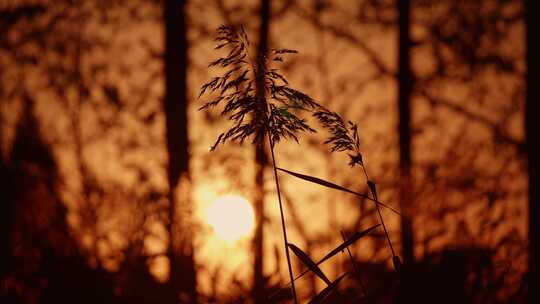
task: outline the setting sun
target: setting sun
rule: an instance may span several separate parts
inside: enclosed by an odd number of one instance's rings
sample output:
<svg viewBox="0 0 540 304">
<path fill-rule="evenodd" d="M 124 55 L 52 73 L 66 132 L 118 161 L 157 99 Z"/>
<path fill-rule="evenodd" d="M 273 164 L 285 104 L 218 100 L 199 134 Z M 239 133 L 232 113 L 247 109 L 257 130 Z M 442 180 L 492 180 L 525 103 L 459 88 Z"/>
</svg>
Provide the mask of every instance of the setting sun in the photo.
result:
<svg viewBox="0 0 540 304">
<path fill-rule="evenodd" d="M 213 229 L 215 234 L 221 239 L 230 242 L 236 241 L 243 237 L 247 236 L 252 230 L 254 225 L 254 213 L 251 205 L 244 197 L 237 195 L 226 195 L 217 198 L 209 207 L 206 211 L 206 219 L 208 223 Z"/>
</svg>

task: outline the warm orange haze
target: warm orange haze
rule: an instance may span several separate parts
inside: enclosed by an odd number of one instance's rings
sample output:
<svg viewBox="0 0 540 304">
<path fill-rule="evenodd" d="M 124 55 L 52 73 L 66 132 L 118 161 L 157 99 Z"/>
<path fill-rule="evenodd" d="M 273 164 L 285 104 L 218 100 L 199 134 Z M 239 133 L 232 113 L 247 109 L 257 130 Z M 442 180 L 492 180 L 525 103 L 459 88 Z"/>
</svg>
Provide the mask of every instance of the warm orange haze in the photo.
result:
<svg viewBox="0 0 540 304">
<path fill-rule="evenodd" d="M 213 232 L 220 238 L 226 241 L 231 242 L 236 241 L 243 237 L 247 237 L 253 229 L 254 225 L 254 215 L 252 205 L 244 198 L 237 195 L 226 195 L 224 196 L 218 197 L 206 211 L 206 216 L 205 221 L 213 228 Z"/>
<path fill-rule="evenodd" d="M 539 290 L 538 171 L 537 129 L 538 66 L 532 41 L 538 17 L 529 0 L 355 0 L 205 0 L 33 1 L 0 1 L 0 285 L 0 303 L 388 303 L 531 303 Z"/>
</svg>

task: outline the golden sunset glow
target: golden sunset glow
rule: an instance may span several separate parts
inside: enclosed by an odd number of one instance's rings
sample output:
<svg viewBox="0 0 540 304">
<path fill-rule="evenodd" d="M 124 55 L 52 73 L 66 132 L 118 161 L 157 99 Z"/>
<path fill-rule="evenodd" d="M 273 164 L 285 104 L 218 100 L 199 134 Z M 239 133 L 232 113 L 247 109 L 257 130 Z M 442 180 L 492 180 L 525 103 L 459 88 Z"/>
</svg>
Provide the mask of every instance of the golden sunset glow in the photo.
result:
<svg viewBox="0 0 540 304">
<path fill-rule="evenodd" d="M 244 197 L 237 195 L 226 195 L 217 198 L 208 208 L 206 211 L 206 220 L 213 230 L 216 235 L 221 239 L 228 242 L 234 242 L 249 235 L 253 229 L 254 225 L 254 213 L 251 204 Z"/>
</svg>

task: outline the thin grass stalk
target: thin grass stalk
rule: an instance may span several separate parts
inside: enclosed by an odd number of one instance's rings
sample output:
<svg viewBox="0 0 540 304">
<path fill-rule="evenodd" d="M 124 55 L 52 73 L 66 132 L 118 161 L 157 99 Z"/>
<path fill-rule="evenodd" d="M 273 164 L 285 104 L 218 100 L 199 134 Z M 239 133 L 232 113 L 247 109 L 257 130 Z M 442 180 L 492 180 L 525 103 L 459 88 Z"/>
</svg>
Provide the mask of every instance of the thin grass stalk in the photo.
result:
<svg viewBox="0 0 540 304">
<path fill-rule="evenodd" d="M 365 296 L 367 295 L 367 291 L 365 286 L 362 281 L 360 277 L 360 272 L 358 267 L 355 261 L 349 248 L 347 246 L 347 251 L 352 264 L 355 272 L 358 277 L 357 277 L 364 297 Z M 344 232 L 340 230 L 343 241 L 346 242 L 347 240 L 347 238 Z"/>
<path fill-rule="evenodd" d="M 376 204 L 376 206 L 379 218 L 383 227 L 384 232 L 387 239 L 387 241 L 391 250 L 392 256 L 393 257 L 397 256 L 396 255 L 391 241 L 385 224 L 378 204 Z M 368 177 L 367 171 L 363 163 L 363 162 L 360 164 L 367 181 L 370 182 L 369 175 Z M 372 193 L 373 199 L 378 202 L 378 197 L 376 192 L 373 191 L 369 185 L 368 186 L 368 187 Z"/>
<path fill-rule="evenodd" d="M 287 247 L 288 241 L 285 221 L 282 204 L 280 189 L 275 158 L 274 150 L 274 146 L 269 135 L 268 140 L 270 145 L 274 175 L 279 205 L 281 220 L 282 228 L 283 232 L 284 244 L 286 255 L 288 267 L 292 290 L 293 295 L 294 303 L 297 304 L 297 298 L 292 267 L 290 259 L 290 255 L 288 245 Z"/>
<path fill-rule="evenodd" d="M 379 218 L 383 227 L 384 232 L 386 236 L 388 243 L 390 247 L 393 258 L 395 255 L 395 251 L 392 244 L 385 224 L 381 213 L 380 208 L 378 204 L 376 204 L 376 206 Z M 376 197 L 375 199 L 377 199 Z"/>
</svg>

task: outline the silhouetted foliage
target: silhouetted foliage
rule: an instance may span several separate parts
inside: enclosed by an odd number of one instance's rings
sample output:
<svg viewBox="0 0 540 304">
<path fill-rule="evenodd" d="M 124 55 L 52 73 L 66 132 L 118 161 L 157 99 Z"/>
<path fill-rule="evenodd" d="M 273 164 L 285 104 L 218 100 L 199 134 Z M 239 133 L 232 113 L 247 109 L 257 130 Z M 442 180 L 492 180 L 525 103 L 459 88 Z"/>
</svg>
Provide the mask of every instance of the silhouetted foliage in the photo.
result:
<svg viewBox="0 0 540 304">
<path fill-rule="evenodd" d="M 239 31 L 227 26 L 219 26 L 216 50 L 228 46 L 230 50 L 227 56 L 221 57 L 210 63 L 208 67 L 219 66 L 229 69 L 224 75 L 213 78 L 201 87 L 199 97 L 207 91 L 220 93 L 217 97 L 205 103 L 199 110 L 204 110 L 225 103 L 224 110 L 220 113 L 236 124 L 228 131 L 220 134 L 215 144 L 211 147 L 211 152 L 217 145 L 230 139 L 242 142 L 245 138 L 254 135 L 253 144 L 260 146 L 267 137 L 270 144 L 276 187 L 280 209 L 281 220 L 293 298 L 297 303 L 297 296 L 289 254 L 289 247 L 309 269 L 327 283 L 328 287 L 312 300 L 318 302 L 323 300 L 336 288 L 344 275 L 332 283 L 311 259 L 308 255 L 295 245 L 287 241 L 287 236 L 277 172 L 279 170 L 308 181 L 354 194 L 358 193 L 324 180 L 278 168 L 275 161 L 274 146 L 282 137 L 291 138 L 298 142 L 295 132 L 300 131 L 316 132 L 306 124 L 304 120 L 291 113 L 289 109 L 309 111 L 331 132 L 331 137 L 325 142 L 333 145 L 332 151 L 343 151 L 356 152 L 353 156 L 349 155 L 353 161 L 352 165 L 360 164 L 363 170 L 374 201 L 392 253 L 392 257 L 397 271 L 401 262 L 395 254 L 378 205 L 387 206 L 379 202 L 375 184 L 369 178 L 361 159 L 359 138 L 356 125 L 352 124 L 350 130 L 345 127 L 343 121 L 339 115 L 324 108 L 304 93 L 290 88 L 287 80 L 277 70 L 267 68 L 270 61 L 283 61 L 281 55 L 296 52 L 288 49 L 273 50 L 271 60 L 265 57 L 254 60 L 249 56 L 249 40 L 243 27 Z M 259 84 L 269 93 L 269 98 L 252 87 Z M 343 249 L 348 247 L 353 241 L 344 240 Z M 247 123 L 243 123 L 246 116 L 252 119 Z M 334 255 L 337 251 L 331 251 L 326 258 Z M 281 108 L 271 101 L 281 104 Z"/>
<path fill-rule="evenodd" d="M 278 69 L 266 68 L 262 72 L 260 67 L 267 67 L 271 62 L 282 61 L 284 55 L 295 53 L 297 51 L 286 49 L 273 49 L 269 57 L 254 59 L 249 56 L 249 41 L 243 28 L 238 32 L 228 26 L 221 26 L 218 31 L 216 50 L 226 46 L 230 48 L 229 54 L 210 63 L 208 67 L 219 66 L 227 70 L 225 74 L 213 78 L 201 87 L 199 97 L 207 91 L 220 93 L 217 97 L 205 103 L 200 110 L 217 106 L 221 103 L 225 104 L 221 114 L 228 117 L 234 124 L 228 131 L 220 134 L 216 142 L 210 149 L 214 150 L 220 143 L 225 143 L 228 139 L 242 141 L 253 135 L 252 143 L 261 144 L 268 133 L 272 145 L 279 142 L 283 138 L 290 138 L 298 141 L 297 133 L 304 131 L 315 132 L 307 124 L 305 120 L 298 117 L 293 111 L 311 110 L 319 105 L 309 96 L 291 87 L 284 77 L 280 74 Z M 262 77 L 269 99 L 262 99 L 256 95 L 255 85 L 258 77 Z"/>
</svg>

